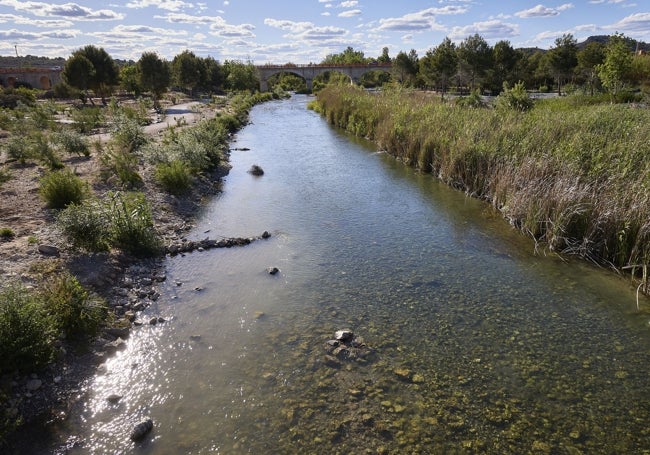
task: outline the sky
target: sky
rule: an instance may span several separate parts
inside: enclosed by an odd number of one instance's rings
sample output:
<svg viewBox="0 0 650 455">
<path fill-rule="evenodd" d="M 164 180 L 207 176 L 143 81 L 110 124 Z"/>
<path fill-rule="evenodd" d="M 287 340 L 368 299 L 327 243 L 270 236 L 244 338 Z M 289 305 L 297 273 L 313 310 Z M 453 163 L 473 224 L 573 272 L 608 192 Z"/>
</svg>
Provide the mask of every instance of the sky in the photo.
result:
<svg viewBox="0 0 650 455">
<path fill-rule="evenodd" d="M 571 33 L 579 42 L 592 35 L 605 35 L 617 32 L 641 41 L 650 42 L 650 0 L 634 0 L 536 1 L 498 0 L 342 0 L 220 0 L 216 1 L 154 0 L 80 0 L 76 2 L 52 1 L 0 0 L 0 55 L 30 55 L 67 58 L 76 50 L 89 44 L 104 48 L 113 58 L 138 61 L 143 52 L 155 51 L 162 58 L 170 60 L 185 50 L 190 50 L 200 57 L 212 57 L 218 60 L 240 60 L 257 64 L 318 63 L 327 55 L 342 52 L 349 46 L 369 57 L 378 57 L 386 46 L 392 58 L 400 51 L 416 50 L 420 57 L 447 37 L 457 43 L 476 32 L 492 45 L 501 40 L 507 40 L 515 47 L 537 47 L 548 50 L 562 34 Z"/>
</svg>

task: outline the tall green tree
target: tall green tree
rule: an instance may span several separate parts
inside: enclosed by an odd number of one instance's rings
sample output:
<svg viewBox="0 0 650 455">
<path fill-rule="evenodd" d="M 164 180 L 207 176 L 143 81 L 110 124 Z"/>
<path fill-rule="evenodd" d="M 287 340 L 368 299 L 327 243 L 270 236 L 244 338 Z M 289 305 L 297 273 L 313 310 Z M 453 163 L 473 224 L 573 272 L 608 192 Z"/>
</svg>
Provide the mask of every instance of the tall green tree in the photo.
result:
<svg viewBox="0 0 650 455">
<path fill-rule="evenodd" d="M 389 51 L 388 47 L 384 47 L 382 50 L 382 55 L 377 58 L 377 62 L 382 64 L 386 64 L 391 62 L 391 59 L 389 55 Z"/>
<path fill-rule="evenodd" d="M 597 66 L 603 63 L 605 56 L 605 50 L 603 44 L 593 41 L 587 44 L 583 49 L 578 52 L 577 57 L 578 62 L 577 71 L 582 76 L 589 87 L 590 93 L 593 97 L 599 79 L 598 74 Z"/>
<path fill-rule="evenodd" d="M 572 34 L 563 34 L 562 37 L 556 39 L 554 47 L 549 50 L 549 62 L 557 83 L 558 94 L 561 94 L 561 89 L 563 84 L 573 73 L 578 63 L 577 53 L 578 53 L 577 41 Z"/>
<path fill-rule="evenodd" d="M 208 57 L 202 60 L 205 67 L 205 80 L 202 87 L 210 91 L 218 91 L 222 89 L 225 81 L 224 71 L 222 66 L 220 62 L 215 59 L 211 57 Z"/>
<path fill-rule="evenodd" d="M 516 71 L 520 55 L 512 46 L 509 41 L 501 40 L 494 45 L 493 52 L 493 73 L 494 85 L 498 87 L 503 87 L 503 82 L 507 82 L 511 86 L 515 84 L 520 78 Z"/>
<path fill-rule="evenodd" d="M 243 91 L 247 90 L 252 92 L 259 89 L 259 78 L 255 66 L 250 62 L 245 63 L 240 61 L 225 61 L 223 67 L 225 75 L 226 87 L 228 90 L 239 91 Z"/>
<path fill-rule="evenodd" d="M 119 80 L 119 70 L 115 62 L 105 50 L 92 45 L 88 45 L 73 53 L 70 59 L 67 61 L 62 74 L 63 79 L 70 85 L 81 90 L 85 90 L 90 89 L 102 98 L 102 102 L 106 103 L 104 98 L 112 93 L 113 87 L 117 85 Z M 79 57 L 83 57 L 91 64 L 90 66 Z M 84 74 L 74 74 L 78 70 L 82 70 Z"/>
<path fill-rule="evenodd" d="M 608 90 L 611 95 L 613 100 L 623 88 L 626 80 L 629 76 L 632 64 L 633 55 L 627 44 L 623 34 L 616 33 L 610 37 L 605 50 L 605 57 L 603 63 L 597 66 L 599 76 L 604 87 Z"/>
<path fill-rule="evenodd" d="M 342 53 L 336 54 L 330 54 L 326 56 L 322 63 L 330 65 L 343 65 L 360 64 L 364 64 L 368 62 L 368 59 L 366 59 L 362 51 L 356 51 L 349 45 Z"/>
<path fill-rule="evenodd" d="M 424 57 L 419 60 L 419 70 L 422 77 L 426 83 L 434 85 L 441 90 L 441 98 L 443 98 L 447 90 L 450 81 L 456 73 L 458 68 L 458 57 L 455 44 L 447 37 L 435 48 L 427 51 Z"/>
<path fill-rule="evenodd" d="M 119 73 L 120 85 L 122 89 L 130 93 L 132 93 L 136 96 L 140 95 L 142 91 L 142 87 L 140 83 L 140 71 L 138 65 L 131 64 L 127 64 L 121 68 Z"/>
<path fill-rule="evenodd" d="M 475 34 L 466 38 L 458 47 L 459 66 L 461 73 L 465 75 L 468 80 L 471 90 L 473 90 L 477 84 L 481 83 L 487 72 L 492 67 L 493 61 L 493 52 L 486 40 L 479 35 Z"/>
<path fill-rule="evenodd" d="M 419 59 L 417 53 L 414 49 L 412 49 L 408 54 L 402 51 L 393 59 L 392 66 L 393 72 L 398 80 L 404 85 L 408 86 L 412 86 L 416 83 L 416 78 L 419 68 Z"/>
<path fill-rule="evenodd" d="M 140 82 L 143 90 L 151 92 L 156 106 L 164 93 L 169 89 L 171 82 L 171 71 L 169 63 L 161 58 L 154 52 L 144 52 L 141 56 L 137 64 L 140 74 Z"/>
<path fill-rule="evenodd" d="M 172 73 L 172 78 L 175 84 L 186 89 L 192 94 L 197 87 L 205 80 L 205 66 L 201 60 L 193 52 L 186 50 L 180 54 L 176 55 L 173 60 L 171 65 Z"/>
</svg>

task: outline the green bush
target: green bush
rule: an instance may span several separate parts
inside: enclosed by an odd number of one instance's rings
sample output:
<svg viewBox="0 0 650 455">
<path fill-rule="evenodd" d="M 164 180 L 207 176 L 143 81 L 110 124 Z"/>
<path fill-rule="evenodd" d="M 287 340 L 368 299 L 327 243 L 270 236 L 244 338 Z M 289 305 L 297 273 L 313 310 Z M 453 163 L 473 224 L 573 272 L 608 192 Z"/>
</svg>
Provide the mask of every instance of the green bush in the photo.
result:
<svg viewBox="0 0 650 455">
<path fill-rule="evenodd" d="M 91 202 L 84 202 L 80 204 L 70 204 L 57 215 L 57 225 L 65 237 L 71 242 L 74 247 L 81 248 L 92 252 L 107 251 L 109 247 L 110 237 L 110 217 L 105 208 L 99 203 L 95 201 Z"/>
<path fill-rule="evenodd" d="M 70 116 L 74 123 L 74 128 L 79 132 L 83 134 L 89 133 L 100 126 L 104 123 L 104 115 L 99 107 L 85 107 L 73 108 L 70 112 Z"/>
<path fill-rule="evenodd" d="M 189 170 L 182 161 L 176 160 L 167 163 L 161 163 L 156 166 L 156 179 L 162 188 L 167 192 L 171 194 L 178 195 L 186 193 L 189 189 L 191 185 L 191 175 Z"/>
<path fill-rule="evenodd" d="M 136 152 L 137 151 L 148 142 L 148 137 L 143 128 L 135 118 L 129 118 L 123 111 L 119 111 L 112 117 L 112 136 L 113 140 L 120 148 L 127 149 L 132 152 Z"/>
<path fill-rule="evenodd" d="M 16 370 L 31 371 L 35 368 L 42 367 L 52 359 L 53 353 L 53 347 L 52 342 L 56 335 L 55 325 L 42 303 L 24 288 L 15 284 L 11 284 L 0 292 L 0 359 L 0 372 L 5 373 Z"/>
<path fill-rule="evenodd" d="M 27 142 L 24 137 L 14 136 L 13 135 L 4 143 L 4 148 L 9 158 L 17 161 L 21 164 L 25 164 L 29 159 L 34 158 L 34 155 L 31 148 Z"/>
<path fill-rule="evenodd" d="M 4 169 L 0 168 L 0 188 L 1 188 L 3 184 L 9 181 L 12 177 L 12 175 L 9 170 Z"/>
<path fill-rule="evenodd" d="M 86 190 L 86 184 L 70 170 L 66 169 L 51 172 L 41 179 L 40 186 L 40 193 L 49 208 L 58 209 L 64 208 L 70 204 L 79 204 L 85 196 Z"/>
<path fill-rule="evenodd" d="M 526 111 L 532 108 L 534 104 L 534 102 L 529 96 L 525 89 L 523 82 L 517 82 L 511 89 L 506 81 L 503 85 L 503 92 L 495 99 L 496 107 L 502 109 L 510 109 L 518 111 Z"/>
<path fill-rule="evenodd" d="M 54 142 L 60 146 L 67 154 L 86 157 L 90 156 L 90 148 L 86 139 L 78 132 L 65 128 L 63 128 L 54 135 Z"/>
<path fill-rule="evenodd" d="M 64 165 L 63 164 L 55 149 L 50 144 L 47 136 L 39 132 L 35 132 L 30 136 L 29 142 L 33 156 L 44 164 L 48 166 L 51 170 L 62 169 Z"/>
<path fill-rule="evenodd" d="M 153 227 L 153 222 L 150 210 L 143 193 L 123 193 L 119 192 L 111 194 L 110 201 L 111 235 L 111 244 L 136 256 L 145 257 L 160 254 L 160 241 Z"/>
<path fill-rule="evenodd" d="M 100 157 L 100 161 L 104 168 L 101 174 L 106 181 L 111 181 L 116 177 L 124 188 L 135 188 L 142 185 L 142 179 L 138 171 L 138 158 L 131 152 L 129 148 L 124 148 L 118 145 L 117 148 L 113 147 L 109 147 Z"/>
<path fill-rule="evenodd" d="M 108 312 L 107 306 L 101 299 L 91 296 L 81 285 L 75 277 L 66 272 L 52 278 L 46 283 L 41 291 L 41 297 L 54 322 L 55 326 L 59 332 L 65 334 L 66 338 L 83 338 L 96 335 L 105 322 Z"/>
<path fill-rule="evenodd" d="M 0 239 L 10 239 L 14 237 L 15 235 L 15 231 L 14 233 L 13 229 L 6 227 L 2 227 L 4 228 L 0 228 Z"/>
</svg>

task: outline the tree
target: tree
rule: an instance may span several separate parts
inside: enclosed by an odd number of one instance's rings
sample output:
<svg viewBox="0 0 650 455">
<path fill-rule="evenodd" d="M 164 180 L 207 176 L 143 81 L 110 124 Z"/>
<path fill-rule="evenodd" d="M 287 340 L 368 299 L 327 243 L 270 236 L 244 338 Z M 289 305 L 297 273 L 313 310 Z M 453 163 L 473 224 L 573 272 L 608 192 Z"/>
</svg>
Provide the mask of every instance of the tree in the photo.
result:
<svg viewBox="0 0 650 455">
<path fill-rule="evenodd" d="M 120 84 L 123 90 L 132 93 L 136 96 L 140 95 L 142 91 L 142 87 L 140 81 L 140 70 L 138 65 L 126 65 L 121 68 L 119 73 L 120 79 Z"/>
<path fill-rule="evenodd" d="M 98 48 L 92 45 L 88 45 L 74 52 L 64 68 L 62 76 L 67 83 L 83 91 L 88 89 L 92 90 L 102 98 L 102 102 L 105 103 L 105 97 L 111 93 L 114 86 L 118 84 L 119 69 L 108 53 L 102 48 Z M 84 57 L 91 65 L 91 67 L 79 57 Z M 84 72 L 81 74 L 75 73 L 79 70 Z M 72 59 L 72 64 L 68 65 Z"/>
<path fill-rule="evenodd" d="M 256 91 L 259 87 L 259 80 L 255 66 L 251 62 L 245 63 L 238 61 L 225 61 L 223 66 L 226 77 L 226 86 L 229 90 L 238 91 L 248 90 L 249 91 Z"/>
<path fill-rule="evenodd" d="M 603 63 L 597 66 L 598 74 L 603 84 L 603 86 L 607 88 L 611 95 L 613 100 L 624 86 L 624 82 L 628 78 L 632 65 L 633 55 L 626 43 L 624 35 L 616 33 L 610 37 L 605 50 L 605 58 Z"/>
<path fill-rule="evenodd" d="M 603 63 L 605 56 L 604 46 L 600 43 L 593 41 L 587 44 L 583 49 L 579 51 L 577 55 L 578 65 L 577 69 L 579 74 L 584 78 L 589 87 L 591 96 L 594 96 L 595 87 L 598 81 L 598 75 L 597 66 Z"/>
<path fill-rule="evenodd" d="M 85 56 L 79 54 L 77 55 L 72 55 L 66 62 L 62 73 L 62 77 L 65 83 L 80 90 L 81 92 L 82 100 L 85 104 L 86 96 L 85 92 L 89 87 L 90 80 L 94 75 L 95 70 L 92 64 Z"/>
<path fill-rule="evenodd" d="M 389 55 L 389 51 L 388 47 L 384 47 L 382 50 L 382 54 L 381 56 L 377 58 L 377 62 L 381 64 L 387 64 L 391 62 L 391 59 Z"/>
<path fill-rule="evenodd" d="M 345 65 L 360 64 L 364 64 L 368 63 L 368 59 L 364 58 L 364 53 L 361 51 L 356 51 L 349 45 L 342 53 L 336 54 L 330 54 L 326 56 L 322 63 L 330 65 Z"/>
<path fill-rule="evenodd" d="M 393 71 L 400 82 L 405 85 L 414 85 L 418 71 L 419 61 L 417 54 L 417 52 L 412 48 L 408 55 L 402 51 L 397 55 L 393 61 Z"/>
<path fill-rule="evenodd" d="M 144 52 L 137 64 L 140 72 L 140 82 L 143 90 L 151 92 L 154 100 L 154 104 L 157 105 L 158 101 L 169 88 L 171 81 L 171 71 L 168 62 L 162 60 L 155 52 Z"/>
<path fill-rule="evenodd" d="M 558 94 L 561 95 L 561 88 L 564 80 L 568 78 L 572 74 L 578 63 L 577 56 L 577 42 L 572 34 L 566 34 L 555 40 L 555 47 L 549 51 L 549 62 L 558 86 Z"/>
<path fill-rule="evenodd" d="M 225 81 L 224 72 L 223 68 L 219 61 L 211 57 L 206 57 L 203 61 L 205 68 L 205 74 L 206 78 L 202 86 L 202 87 L 207 89 L 211 91 L 217 91 L 222 89 Z"/>
<path fill-rule="evenodd" d="M 511 45 L 509 41 L 501 40 L 494 45 L 493 52 L 493 72 L 494 84 L 499 87 L 503 87 L 503 83 L 506 82 L 510 85 L 514 84 L 521 78 L 517 77 L 516 70 L 520 55 Z"/>
<path fill-rule="evenodd" d="M 448 86 L 449 80 L 456 74 L 458 66 L 458 57 L 455 45 L 447 36 L 440 45 L 433 49 L 430 49 L 419 62 L 419 66 L 420 74 L 427 83 L 440 87 L 441 91 L 441 97 L 443 98 Z"/>
<path fill-rule="evenodd" d="M 458 47 L 459 65 L 462 73 L 464 73 L 469 77 L 470 87 L 473 90 L 476 84 L 481 82 L 487 71 L 493 65 L 493 54 L 492 49 L 485 40 L 480 35 L 477 34 L 467 37 Z"/>
<path fill-rule="evenodd" d="M 192 94 L 195 88 L 199 86 L 205 79 L 205 66 L 200 58 L 196 57 L 194 53 L 188 50 L 184 50 L 181 54 L 176 55 L 173 60 L 171 65 L 172 69 L 172 77 L 177 85 L 186 89 Z"/>
</svg>

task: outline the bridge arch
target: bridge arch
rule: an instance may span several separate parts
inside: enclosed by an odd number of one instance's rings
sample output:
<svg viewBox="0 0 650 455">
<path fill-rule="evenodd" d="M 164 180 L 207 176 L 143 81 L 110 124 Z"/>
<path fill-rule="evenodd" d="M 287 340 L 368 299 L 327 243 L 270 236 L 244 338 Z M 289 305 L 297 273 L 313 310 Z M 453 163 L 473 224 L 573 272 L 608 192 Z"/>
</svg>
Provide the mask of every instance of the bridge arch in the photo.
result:
<svg viewBox="0 0 650 455">
<path fill-rule="evenodd" d="M 287 73 L 291 73 L 301 77 L 305 80 L 309 90 L 313 89 L 313 81 L 316 76 L 331 71 L 337 71 L 350 77 L 351 81 L 357 83 L 362 76 L 371 71 L 379 70 L 390 71 L 392 66 L 389 64 L 369 64 L 347 65 L 318 65 L 311 64 L 307 65 L 263 65 L 257 67 L 260 78 L 260 91 L 264 92 L 268 91 L 268 79 L 275 74 L 283 72 Z"/>
</svg>

